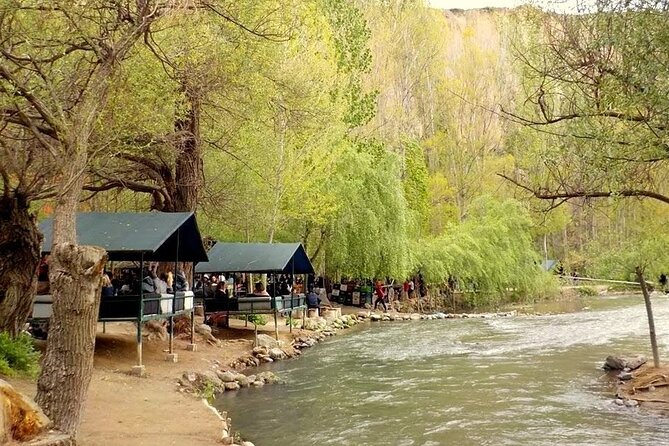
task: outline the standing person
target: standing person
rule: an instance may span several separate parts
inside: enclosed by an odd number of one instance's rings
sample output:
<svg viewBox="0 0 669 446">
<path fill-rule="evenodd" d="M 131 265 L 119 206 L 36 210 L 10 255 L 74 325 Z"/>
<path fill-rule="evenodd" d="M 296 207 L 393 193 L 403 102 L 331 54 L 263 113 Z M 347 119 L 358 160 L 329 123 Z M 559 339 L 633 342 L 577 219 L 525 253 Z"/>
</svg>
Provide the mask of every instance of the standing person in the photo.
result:
<svg viewBox="0 0 669 446">
<path fill-rule="evenodd" d="M 409 282 L 409 298 L 414 298 L 415 296 L 415 292 L 414 294 L 415 288 L 415 283 L 412 277 Z"/>
<path fill-rule="evenodd" d="M 384 312 L 388 312 L 385 302 L 384 297 L 385 299 L 385 294 L 383 289 L 383 285 L 381 281 L 377 279 L 375 286 L 375 290 L 374 292 L 376 296 L 376 299 L 374 305 L 374 309 L 375 311 L 379 303 L 381 304 L 384 310 Z"/>
<path fill-rule="evenodd" d="M 402 292 L 401 299 L 404 300 L 408 299 L 409 295 L 409 282 L 406 278 L 402 286 Z"/>
</svg>

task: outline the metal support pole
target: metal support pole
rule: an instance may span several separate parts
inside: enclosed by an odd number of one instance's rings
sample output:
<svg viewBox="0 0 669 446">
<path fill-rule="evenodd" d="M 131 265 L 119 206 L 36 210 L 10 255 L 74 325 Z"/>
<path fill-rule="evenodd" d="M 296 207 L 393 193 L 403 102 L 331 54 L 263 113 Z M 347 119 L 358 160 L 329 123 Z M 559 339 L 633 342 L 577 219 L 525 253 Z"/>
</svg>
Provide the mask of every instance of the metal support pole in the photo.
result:
<svg viewBox="0 0 669 446">
<path fill-rule="evenodd" d="M 139 373 L 140 375 L 142 374 L 141 369 L 143 365 L 142 336 L 143 314 L 144 298 L 143 300 L 144 295 L 142 283 L 144 278 L 144 254 L 142 253 L 140 260 L 140 281 L 139 310 L 137 322 L 137 353 Z"/>
<path fill-rule="evenodd" d="M 170 326 L 169 337 L 169 353 L 172 354 L 173 352 L 173 347 L 174 327 L 174 320 L 173 316 L 170 316 L 169 319 Z"/>
<path fill-rule="evenodd" d="M 194 323 L 195 325 L 194 317 L 195 317 L 194 313 L 194 309 L 195 308 L 191 309 L 191 325 L 190 342 L 191 344 L 195 344 L 194 339 L 195 330 Z"/>
</svg>

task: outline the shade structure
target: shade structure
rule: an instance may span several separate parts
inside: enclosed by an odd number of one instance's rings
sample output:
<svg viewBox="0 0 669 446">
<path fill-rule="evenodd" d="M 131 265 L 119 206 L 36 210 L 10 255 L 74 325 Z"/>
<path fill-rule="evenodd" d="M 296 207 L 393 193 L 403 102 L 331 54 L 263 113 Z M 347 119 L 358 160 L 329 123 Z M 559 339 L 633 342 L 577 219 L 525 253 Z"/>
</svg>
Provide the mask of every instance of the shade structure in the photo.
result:
<svg viewBox="0 0 669 446">
<path fill-rule="evenodd" d="M 195 273 L 243 272 L 254 273 L 314 274 L 314 269 L 302 245 L 298 243 L 228 243 L 218 242 L 208 251 L 209 261 L 196 264 Z"/>
<path fill-rule="evenodd" d="M 557 266 L 558 261 L 556 260 L 548 259 L 550 260 L 546 260 L 542 261 L 541 266 L 544 271 L 550 271 Z"/>
<path fill-rule="evenodd" d="M 194 214 L 186 212 L 178 213 L 149 212 L 143 213 L 117 213 L 92 212 L 76 214 L 78 244 L 100 246 L 108 252 L 111 261 L 131 261 L 135 260 L 199 262 L 208 260 Z M 41 222 L 38 229 L 44 234 L 43 253 L 49 253 L 53 243 L 52 239 L 53 219 L 49 218 Z"/>
</svg>

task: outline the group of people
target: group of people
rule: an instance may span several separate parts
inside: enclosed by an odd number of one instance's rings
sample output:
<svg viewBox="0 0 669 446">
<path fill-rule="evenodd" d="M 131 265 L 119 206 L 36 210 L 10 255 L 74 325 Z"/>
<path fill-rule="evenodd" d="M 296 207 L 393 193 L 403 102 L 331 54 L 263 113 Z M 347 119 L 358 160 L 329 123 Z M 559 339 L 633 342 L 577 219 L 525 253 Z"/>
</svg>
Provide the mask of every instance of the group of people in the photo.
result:
<svg viewBox="0 0 669 446">
<path fill-rule="evenodd" d="M 420 273 L 417 278 L 408 278 L 401 285 L 395 285 L 391 282 L 389 285 L 385 285 L 382 280 L 376 280 L 374 283 L 374 298 L 375 296 L 373 307 L 376 310 L 379 305 L 383 308 L 384 312 L 388 311 L 387 303 L 394 305 L 395 297 L 399 296 L 399 300 L 412 299 L 419 296 L 423 297 L 427 295 L 427 289 Z M 418 282 L 418 295 L 417 294 L 417 289 L 416 282 Z"/>
<path fill-rule="evenodd" d="M 158 263 L 154 263 L 144 268 L 140 276 L 138 268 L 129 268 L 121 270 L 117 270 L 110 276 L 110 272 L 104 272 L 102 280 L 102 297 L 110 297 L 120 295 L 135 295 L 141 292 L 148 294 L 169 294 L 181 291 L 188 291 L 190 288 L 184 270 L 178 270 L 175 276 L 170 269 L 158 274 Z"/>
</svg>

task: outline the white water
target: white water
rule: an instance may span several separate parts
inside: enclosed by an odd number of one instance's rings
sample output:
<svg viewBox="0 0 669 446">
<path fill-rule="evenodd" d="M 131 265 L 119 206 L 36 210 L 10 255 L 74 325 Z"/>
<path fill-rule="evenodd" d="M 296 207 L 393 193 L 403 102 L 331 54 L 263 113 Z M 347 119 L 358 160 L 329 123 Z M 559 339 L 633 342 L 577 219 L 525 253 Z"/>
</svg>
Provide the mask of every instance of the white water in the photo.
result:
<svg viewBox="0 0 669 446">
<path fill-rule="evenodd" d="M 378 323 L 335 338 L 311 349 L 300 359 L 271 365 L 271 369 L 285 380 L 286 384 L 225 394 L 218 401 L 219 407 L 229 412 L 233 420 L 233 427 L 258 446 L 287 445 L 543 445 L 669 445 L 669 420 L 635 409 L 622 408 L 612 404 L 612 391 L 600 368 L 606 356 L 613 353 L 649 353 L 646 314 L 640 297 L 593 299 L 591 311 L 550 316 Z M 661 353 L 668 355 L 669 300 L 663 297 L 655 300 L 656 324 Z"/>
</svg>

